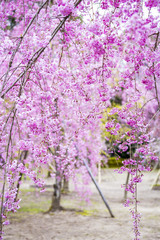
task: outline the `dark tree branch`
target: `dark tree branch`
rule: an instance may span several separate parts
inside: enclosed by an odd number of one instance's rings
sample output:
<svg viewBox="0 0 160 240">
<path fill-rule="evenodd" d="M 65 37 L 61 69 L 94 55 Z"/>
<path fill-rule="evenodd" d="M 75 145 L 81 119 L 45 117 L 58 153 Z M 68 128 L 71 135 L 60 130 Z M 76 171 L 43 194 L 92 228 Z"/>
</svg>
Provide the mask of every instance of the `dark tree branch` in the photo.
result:
<svg viewBox="0 0 160 240">
<path fill-rule="evenodd" d="M 35 52 L 29 61 L 26 67 L 26 68 L 20 75 L 12 85 L 2 94 L 1 93 L 1 98 L 4 98 L 5 94 L 8 93 L 13 86 L 23 77 L 28 70 L 28 69 L 32 67 L 40 56 L 48 46 L 50 42 L 51 42 L 58 32 L 62 27 L 68 18 L 71 16 L 72 12 L 65 17 L 61 21 L 57 26 L 52 33 L 50 38 L 48 42 L 45 47 L 41 47 L 38 51 Z M 79 1 L 76 1 L 74 5 L 75 7 L 75 8 L 80 4 L 82 0 L 77 0 Z M 25 33 L 24 33 L 20 42 L 21 42 L 24 37 L 26 33 L 26 30 Z M 20 45 L 20 43 L 17 47 L 16 51 L 16 53 L 18 49 Z M 28 26 L 27 30 L 27 32 L 29 28 Z M 45 4 L 47 2 L 46 0 Z M 43 5 L 44 7 L 44 4 Z"/>
<path fill-rule="evenodd" d="M 6 83 L 8 74 L 10 70 L 10 69 L 12 66 L 14 58 L 22 42 L 30 27 L 34 21 L 36 17 L 37 17 L 41 10 L 46 4 L 48 1 L 49 0 L 46 0 L 38 10 L 28 25 L 25 31 L 22 36 L 21 36 L 18 44 L 16 48 L 13 52 L 11 56 L 7 72 L 4 80 L 2 86 L 1 92 L 3 91 L 5 83 Z"/>
</svg>

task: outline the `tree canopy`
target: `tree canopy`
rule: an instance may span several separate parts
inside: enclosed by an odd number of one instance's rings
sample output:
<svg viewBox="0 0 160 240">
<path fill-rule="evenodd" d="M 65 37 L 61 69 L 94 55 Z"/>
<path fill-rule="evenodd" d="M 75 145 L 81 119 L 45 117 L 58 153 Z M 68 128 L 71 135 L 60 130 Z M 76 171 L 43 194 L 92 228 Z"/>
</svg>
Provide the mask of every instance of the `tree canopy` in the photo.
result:
<svg viewBox="0 0 160 240">
<path fill-rule="evenodd" d="M 94 0 L 90 1 L 54 0 L 39 1 L 31 0 L 1 0 L 0 5 L 0 105 L 0 135 L 1 193 L 1 233 L 3 224 L 7 223 L 5 214 L 10 211 L 15 211 L 19 206 L 19 199 L 15 200 L 20 173 L 27 175 L 43 190 L 43 178 L 39 177 L 40 169 L 53 163 L 53 155 L 50 150 L 54 152 L 54 158 L 59 170 L 67 178 L 74 175 L 78 172 L 85 174 L 84 165 L 82 159 L 89 159 L 90 166 L 95 174 L 97 170 L 97 164 L 100 160 L 100 152 L 102 147 L 101 130 L 101 121 L 103 117 L 107 113 L 105 128 L 111 135 L 115 136 L 115 144 L 119 144 L 119 152 L 130 152 L 130 145 L 136 145 L 136 149 L 129 159 L 125 160 L 120 172 L 127 171 L 131 173 L 132 177 L 126 189 L 133 193 L 133 202 L 137 203 L 137 183 L 141 182 L 143 171 L 151 171 L 150 162 L 157 159 L 149 144 L 155 137 L 159 137 L 158 131 L 160 102 L 159 97 L 160 56 L 159 39 L 159 17 L 155 12 L 160 10 L 160 3 L 156 0 Z M 139 221 L 139 214 L 136 207 L 132 212 L 134 223 L 135 239 L 139 239 L 138 225 Z M 121 107 L 113 107 L 112 103 L 114 98 L 121 99 Z M 26 158 L 22 156 L 25 150 L 29 153 Z M 109 113 L 105 110 L 112 106 Z M 110 116 L 116 113 L 116 119 Z M 126 128 L 125 134 L 121 129 Z M 157 128 L 152 128 L 154 123 Z"/>
</svg>

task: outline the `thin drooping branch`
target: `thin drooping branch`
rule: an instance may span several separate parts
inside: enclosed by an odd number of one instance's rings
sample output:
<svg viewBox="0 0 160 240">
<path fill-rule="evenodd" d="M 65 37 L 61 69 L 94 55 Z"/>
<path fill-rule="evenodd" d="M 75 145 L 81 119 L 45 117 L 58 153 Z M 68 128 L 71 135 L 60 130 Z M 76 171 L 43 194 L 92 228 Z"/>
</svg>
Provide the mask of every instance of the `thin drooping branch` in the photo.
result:
<svg viewBox="0 0 160 240">
<path fill-rule="evenodd" d="M 71 16 L 72 12 L 71 13 L 67 15 L 67 16 L 63 18 L 57 26 L 52 33 L 50 38 L 48 42 L 45 46 L 40 48 L 39 50 L 35 52 L 29 61 L 25 69 L 16 80 L 5 92 L 1 94 L 1 98 L 4 98 L 5 94 L 9 92 L 12 87 L 15 86 L 15 85 L 25 74 L 35 63 L 40 56 L 48 46 L 49 44 L 53 39 L 62 27 L 68 18 Z M 82 0 L 79 0 L 74 4 L 75 8 L 80 4 Z M 6 75 L 7 77 L 7 74 Z"/>
<path fill-rule="evenodd" d="M 159 33 L 160 32 L 156 33 L 156 39 L 154 47 L 154 51 L 157 49 L 158 45 Z"/>
<path fill-rule="evenodd" d="M 153 74 L 155 87 L 156 97 L 158 104 L 158 108 L 160 108 L 160 102 L 158 94 L 157 81 L 155 74 L 154 72 Z M 153 64 L 153 66 L 154 66 L 154 65 Z"/>
<path fill-rule="evenodd" d="M 158 108 L 160 108 L 160 103 L 158 94 L 157 81 L 155 73 L 153 72 L 154 83 L 155 87 L 156 97 L 158 104 Z M 159 31 L 156 35 L 156 38 L 154 48 L 154 50 L 155 52 L 158 46 L 159 34 Z M 153 61 L 153 71 L 155 68 L 155 64 Z"/>
<path fill-rule="evenodd" d="M 147 127 L 149 127 L 152 121 L 153 119 L 154 121 L 154 119 L 160 111 L 160 108 L 159 108 L 150 120 L 147 125 Z"/>
<path fill-rule="evenodd" d="M 19 76 L 16 80 L 5 92 L 5 93 L 4 92 L 1 96 L 1 98 L 4 98 L 5 94 L 12 89 L 13 85 L 14 87 L 15 85 L 26 73 L 32 66 L 34 64 L 38 57 L 36 57 L 36 53 L 37 54 L 40 52 L 41 55 L 41 50 L 43 50 L 43 48 L 40 48 L 39 50 L 34 53 L 32 57 L 29 61 L 25 69 Z M 40 56 L 39 54 L 38 56 Z"/>
<path fill-rule="evenodd" d="M 13 115 L 13 116 L 11 125 L 10 130 L 8 141 L 6 153 L 6 159 L 4 172 L 3 183 L 1 194 L 1 205 L 0 220 L 0 234 L 2 234 L 3 222 L 3 218 L 4 208 L 3 204 L 4 206 L 4 197 L 6 182 L 8 162 L 9 150 L 10 145 L 12 137 L 12 132 L 14 124 L 14 121 L 16 113 L 16 108 Z"/>
<path fill-rule="evenodd" d="M 34 21 L 36 17 L 37 17 L 41 10 L 46 4 L 48 1 L 49 0 L 46 0 L 38 10 L 28 25 L 25 31 L 22 36 L 21 36 L 17 46 L 15 50 L 13 52 L 10 59 L 8 67 L 5 78 L 2 85 L 1 92 L 1 94 L 3 90 L 6 82 L 7 80 L 8 74 L 10 70 L 10 69 L 12 66 L 14 58 L 16 54 L 17 53 L 20 46 L 22 42 L 30 27 Z"/>
<path fill-rule="evenodd" d="M 20 66 L 21 64 L 20 62 L 17 66 L 9 70 L 11 71 L 12 71 L 12 72 L 9 77 L 8 80 L 9 80 L 18 68 L 23 68 L 26 66 Z M 7 72 L 5 72 L 0 78 L 0 80 L 4 79 L 2 78 L 6 76 Z"/>
<path fill-rule="evenodd" d="M 41 6 L 36 13 L 28 25 L 24 33 L 23 32 L 23 36 L 21 38 L 23 39 L 26 34 L 28 31 L 30 27 L 38 15 L 42 9 L 47 3 L 49 0 L 46 0 Z"/>
</svg>

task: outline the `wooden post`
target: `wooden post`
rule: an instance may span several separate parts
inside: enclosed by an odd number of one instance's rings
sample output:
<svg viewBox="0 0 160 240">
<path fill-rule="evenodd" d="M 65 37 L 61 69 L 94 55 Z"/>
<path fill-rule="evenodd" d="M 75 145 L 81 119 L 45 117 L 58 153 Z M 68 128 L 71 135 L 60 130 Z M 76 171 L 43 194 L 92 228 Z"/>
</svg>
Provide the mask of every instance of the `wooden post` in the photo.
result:
<svg viewBox="0 0 160 240">
<path fill-rule="evenodd" d="M 101 181 L 101 162 L 99 162 L 98 165 L 98 182 L 100 185 Z"/>
<path fill-rule="evenodd" d="M 101 197 L 109 212 L 111 217 L 114 218 L 114 216 L 109 206 L 102 193 L 96 181 L 96 180 L 93 175 L 87 163 L 84 159 L 82 159 L 84 163 L 84 165 L 85 165 L 90 176 L 98 191 Z"/>
</svg>

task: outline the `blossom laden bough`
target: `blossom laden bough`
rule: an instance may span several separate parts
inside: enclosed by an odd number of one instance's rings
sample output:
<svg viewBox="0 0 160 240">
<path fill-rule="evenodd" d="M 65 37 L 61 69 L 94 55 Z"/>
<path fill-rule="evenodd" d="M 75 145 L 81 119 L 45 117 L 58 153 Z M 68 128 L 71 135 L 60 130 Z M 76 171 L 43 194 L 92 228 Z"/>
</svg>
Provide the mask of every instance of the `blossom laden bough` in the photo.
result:
<svg viewBox="0 0 160 240">
<path fill-rule="evenodd" d="M 2 181 L 1 196 L 1 232 L 3 222 L 7 224 L 6 213 L 10 211 L 16 211 L 19 207 L 19 199 L 17 199 L 18 185 L 21 174 L 27 175 L 34 181 L 36 185 L 43 188 L 43 179 L 39 179 L 39 168 L 50 166 L 56 161 L 58 172 L 68 178 L 84 171 L 84 162 L 80 159 L 89 159 L 89 166 L 95 174 L 97 170 L 97 164 L 100 160 L 99 154 L 101 149 L 101 120 L 108 107 L 112 108 L 112 104 L 118 95 L 121 100 L 121 108 L 113 107 L 109 114 L 105 129 L 112 137 L 117 136 L 114 144 L 118 145 L 117 155 L 127 151 L 129 158 L 125 160 L 120 172 L 128 171 L 132 176 L 126 189 L 132 193 L 135 209 L 132 215 L 134 219 L 135 239 L 139 238 L 138 224 L 140 219 L 137 209 L 137 185 L 142 179 L 143 171 L 151 171 L 151 160 L 158 160 L 149 147 L 149 143 L 152 136 L 151 129 L 151 123 L 159 118 L 159 32 L 158 17 L 152 15 L 152 8 L 160 9 L 158 1 L 147 1 L 134 0 L 127 1 L 123 0 L 116 1 L 110 0 L 104 0 L 100 2 L 96 0 L 86 2 L 79 0 L 75 2 L 71 0 L 44 1 L 41 3 L 34 0 L 4 1 L 0 2 L 0 37 L 1 41 L 0 62 L 1 66 L 0 79 L 1 96 L 0 101 L 0 148 Z M 148 12 L 148 16 L 143 17 L 144 5 Z M 26 157 L 21 157 L 25 151 L 29 152 Z M 49 149 L 53 151 L 57 150 L 57 154 L 53 155 Z M 75 144 L 78 148 L 79 155 L 78 159 Z M 116 114 L 116 118 L 112 119 L 112 114 Z M 135 145 L 135 152 L 130 151 Z"/>
</svg>

